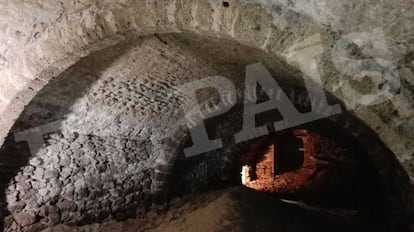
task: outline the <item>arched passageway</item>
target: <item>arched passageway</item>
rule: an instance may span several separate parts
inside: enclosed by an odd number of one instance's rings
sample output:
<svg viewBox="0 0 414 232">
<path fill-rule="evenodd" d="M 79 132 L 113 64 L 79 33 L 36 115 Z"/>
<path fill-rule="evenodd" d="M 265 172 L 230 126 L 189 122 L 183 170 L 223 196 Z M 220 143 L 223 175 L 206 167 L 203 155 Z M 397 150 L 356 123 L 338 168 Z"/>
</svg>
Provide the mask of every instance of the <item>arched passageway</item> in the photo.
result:
<svg viewBox="0 0 414 232">
<path fill-rule="evenodd" d="M 19 48 L 0 56 L 1 73 L 6 77 L 0 80 L 0 138 L 6 138 L 0 152 L 5 229 L 10 230 L 35 230 L 58 224 L 82 225 L 114 219 L 121 220 L 133 217 L 145 217 L 154 203 L 165 204 L 171 197 L 245 183 L 254 189 L 263 190 L 250 183 L 261 179 L 257 169 L 263 162 L 264 149 L 276 149 L 269 158 L 273 164 L 272 181 L 292 181 L 273 189 L 276 194 L 289 194 L 324 205 L 347 204 L 357 207 L 363 199 L 371 198 L 362 211 L 373 212 L 379 204 L 381 212 L 390 211 L 371 220 L 380 221 L 381 217 L 392 218 L 391 228 L 405 227 L 412 210 L 411 161 L 407 157 L 412 151 L 409 126 L 412 121 L 410 108 L 406 107 L 411 95 L 404 79 L 412 69 L 411 54 L 401 53 L 396 44 L 409 50 L 404 32 L 396 35 L 390 46 L 392 57 L 398 57 L 398 69 L 386 62 L 371 59 L 366 63 L 383 65 L 384 73 L 397 71 L 403 85 L 392 99 L 384 103 L 367 107 L 360 105 L 349 112 L 345 110 L 359 100 L 347 94 L 342 85 L 352 67 L 329 58 L 335 53 L 346 60 L 354 50 L 364 58 L 377 52 L 363 47 L 359 50 L 342 39 L 356 28 L 351 21 L 326 25 L 326 15 L 317 16 L 295 5 L 288 6 L 283 3 L 261 3 L 255 1 L 227 2 L 147 1 L 144 5 L 129 1 L 122 3 L 88 1 L 83 5 L 42 5 L 43 10 L 53 12 L 34 19 L 40 22 L 34 29 L 21 28 L 9 41 Z M 276 133 L 258 140 L 235 144 L 233 136 L 242 126 L 243 88 L 247 66 L 259 62 L 265 66 L 297 107 L 305 112 L 311 105 L 304 87 L 303 75 L 314 77 L 321 74 L 323 87 L 331 103 L 340 103 L 344 113 L 285 131 L 288 136 Z M 220 75 L 230 79 L 238 91 L 237 105 L 229 112 L 206 121 L 210 135 L 224 139 L 225 148 L 187 159 L 183 159 L 183 148 L 191 143 L 182 106 L 185 98 L 169 95 L 169 91 L 182 84 L 214 75 Z M 314 165 L 306 175 L 298 171 L 319 153 L 294 152 L 296 148 L 305 149 L 305 138 L 313 140 L 311 148 L 329 153 L 328 157 L 315 158 L 321 165 Z M 198 93 L 201 101 L 214 101 L 215 91 L 207 89 Z M 276 111 L 259 117 L 265 124 L 282 118 Z M 393 92 L 395 82 L 389 80 L 380 84 L 388 91 Z M 339 143 L 335 148 L 346 152 L 328 152 L 332 143 Z M 355 89 L 364 89 L 365 83 L 352 83 Z M 242 182 L 240 172 L 253 174 Z M 310 178 L 316 178 L 314 187 L 306 185 Z M 383 30 L 387 41 L 393 31 Z M 253 154 L 253 159 L 242 158 L 248 153 Z M 312 199 L 327 199 L 326 195 L 336 196 L 326 201 Z M 320 129 L 326 127 L 336 130 L 327 132 Z M 337 135 L 348 137 L 338 142 Z M 31 13 L 21 21 L 29 22 Z M 16 2 L 7 6 L 23 7 Z M 401 14 L 401 21 L 410 15 Z M 378 197 L 372 198 L 375 191 L 379 192 Z M 401 22 L 401 28 L 410 26 Z"/>
</svg>

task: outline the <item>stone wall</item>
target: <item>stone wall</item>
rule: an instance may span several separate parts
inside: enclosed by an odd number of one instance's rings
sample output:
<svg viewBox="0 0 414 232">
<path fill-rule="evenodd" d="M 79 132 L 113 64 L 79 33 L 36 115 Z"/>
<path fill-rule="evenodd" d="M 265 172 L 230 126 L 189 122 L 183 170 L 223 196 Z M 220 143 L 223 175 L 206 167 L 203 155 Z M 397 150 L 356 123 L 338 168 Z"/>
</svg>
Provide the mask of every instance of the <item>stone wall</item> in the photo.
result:
<svg viewBox="0 0 414 232">
<path fill-rule="evenodd" d="M 6 197 L 13 220 L 8 221 L 9 228 L 16 229 L 40 226 L 60 220 L 72 223 L 85 223 L 93 217 L 103 219 L 110 215 L 97 215 L 103 204 L 108 204 L 103 208 L 110 210 L 113 217 L 125 217 L 118 213 L 130 200 L 119 196 L 118 190 L 127 191 L 121 196 L 131 196 L 133 204 L 144 205 L 149 191 L 162 188 L 175 161 L 178 146 L 185 138 L 185 121 L 179 107 L 183 99 L 166 98 L 166 92 L 174 86 L 212 75 L 224 75 L 241 87 L 246 65 L 260 61 L 268 67 L 277 80 L 293 86 L 300 86 L 302 73 L 314 78 L 320 75 L 323 87 L 353 111 L 373 131 L 368 133 L 360 123 L 345 117 L 337 119 L 337 123 L 349 130 L 366 147 L 373 147 L 368 153 L 383 177 L 396 176 L 384 181 L 385 185 L 397 184 L 404 176 L 393 162 L 394 155 L 412 178 L 413 130 L 413 43 L 412 38 L 413 24 L 412 1 L 405 0 L 389 3 L 374 1 L 278 1 L 234 0 L 225 6 L 222 1 L 188 1 L 184 0 L 140 1 L 85 0 L 81 1 L 26 1 L 2 0 L 0 4 L 0 122 L 0 144 L 9 135 L 1 154 L 3 171 L 8 173 L 4 189 L 9 189 Z M 374 87 L 395 93 L 394 97 L 383 103 L 366 107 L 344 87 L 354 74 L 360 72 L 379 71 L 401 79 L 401 88 L 395 91 L 395 80 L 382 75 Z M 27 130 L 50 125 L 54 128 L 46 133 L 48 143 L 28 152 L 33 147 L 18 143 Z M 193 172 L 196 184 L 206 177 L 200 170 L 206 171 L 216 163 L 212 162 Z M 166 154 L 161 154 L 163 144 L 156 144 L 165 137 L 174 138 Z M 369 85 L 357 80 L 351 83 L 356 90 L 367 91 Z M 225 169 L 233 161 L 219 159 Z M 111 182 L 104 193 L 100 190 L 105 182 Z M 401 196 L 401 202 L 409 202 L 410 196 Z M 364 61 L 362 67 L 348 59 Z M 378 146 L 382 140 L 388 146 Z M 310 50 L 304 49 L 311 42 Z M 211 96 L 207 93 L 203 96 L 207 99 Z M 220 171 L 213 175 L 219 178 Z M 339 55 L 339 60 L 331 59 Z"/>
<path fill-rule="evenodd" d="M 332 93 L 355 111 L 358 117 L 365 121 L 393 151 L 409 173 L 411 173 L 413 146 L 411 139 L 413 130 L 412 85 L 413 18 L 412 1 L 404 0 L 388 3 L 371 0 L 353 2 L 311 1 L 287 1 L 281 0 L 267 1 L 245 0 L 228 1 L 228 6 L 224 6 L 223 1 L 202 1 L 170 0 L 154 2 L 150 0 L 144 2 L 128 1 L 121 2 L 88 0 L 80 2 L 30 1 L 24 3 L 5 0 L 2 3 L 1 22 L 1 75 L 5 77 L 0 82 L 0 110 L 2 116 L 0 131 L 3 139 L 27 104 L 41 88 L 81 58 L 87 56 L 95 51 L 103 49 L 128 39 L 157 33 L 188 32 L 198 35 L 230 39 L 262 50 L 289 63 L 294 67 L 310 77 L 321 75 L 324 88 Z M 378 86 L 385 86 L 380 82 L 386 82 L 385 88 L 379 88 L 397 94 L 390 100 L 382 104 L 371 106 L 361 105 L 343 81 L 356 73 L 370 71 L 390 74 L 374 79 Z M 302 42 L 306 44 L 308 39 L 311 44 L 314 39 L 319 45 L 309 50 L 303 49 Z M 351 84 L 364 93 L 367 85 L 357 81 Z M 365 61 L 367 65 L 361 67 L 358 61 Z M 353 45 L 348 40 L 357 41 L 357 46 Z M 317 53 L 316 62 L 310 62 Z M 399 79 L 402 89 L 397 90 Z M 341 59 L 332 59 L 333 55 Z"/>
<path fill-rule="evenodd" d="M 143 216 L 153 202 L 154 189 L 158 190 L 166 179 L 160 179 L 160 186 L 157 185 L 156 171 L 165 170 L 159 168 L 158 161 L 165 166 L 165 159 L 162 154 L 175 158 L 178 147 L 167 147 L 159 145 L 163 138 L 172 138 L 182 143 L 187 135 L 187 131 L 177 135 L 182 125 L 186 125 L 181 107 L 185 96 L 175 96 L 167 97 L 172 89 L 187 80 L 201 79 L 218 73 L 233 80 L 238 87 L 244 80 L 245 65 L 259 59 L 268 64 L 277 73 L 285 73 L 289 75 L 289 71 L 283 72 L 285 66 L 276 64 L 257 50 L 246 48 L 228 41 L 208 40 L 210 45 L 205 47 L 205 39 L 175 35 L 142 38 L 103 50 L 84 59 L 55 79 L 40 92 L 30 103 L 16 122 L 0 153 L 3 173 L 8 175 L 2 182 L 5 193 L 4 202 L 9 214 L 5 226 L 9 230 L 34 230 L 59 223 L 74 224 L 84 224 L 89 222 L 138 216 Z M 217 59 L 213 54 L 212 48 L 219 50 L 225 48 L 233 51 Z M 202 98 L 209 99 L 211 92 L 201 93 Z M 163 178 L 172 170 L 166 168 Z M 199 183 L 203 179 L 195 177 L 195 181 Z M 221 65 L 225 61 L 231 65 Z M 165 154 L 169 149 L 172 154 Z M 167 146 L 177 146 L 173 143 Z M 224 172 L 217 172 L 220 176 Z M 142 58 L 143 53 L 148 55 Z"/>
<path fill-rule="evenodd" d="M 153 173 L 150 155 L 151 146 L 148 142 L 110 137 L 104 138 L 91 135 L 82 135 L 64 132 L 62 133 L 51 133 L 46 141 L 48 145 L 29 160 L 29 164 L 21 168 L 17 175 L 11 180 L 6 191 L 7 208 L 11 213 L 11 218 L 5 220 L 12 224 L 5 226 L 11 231 L 19 231 L 23 228 L 40 228 L 44 226 L 51 226 L 58 223 L 73 224 L 83 224 L 108 219 L 123 219 L 128 217 L 143 216 L 150 205 L 151 182 Z M 5 148 L 5 154 L 14 155 Z"/>
</svg>

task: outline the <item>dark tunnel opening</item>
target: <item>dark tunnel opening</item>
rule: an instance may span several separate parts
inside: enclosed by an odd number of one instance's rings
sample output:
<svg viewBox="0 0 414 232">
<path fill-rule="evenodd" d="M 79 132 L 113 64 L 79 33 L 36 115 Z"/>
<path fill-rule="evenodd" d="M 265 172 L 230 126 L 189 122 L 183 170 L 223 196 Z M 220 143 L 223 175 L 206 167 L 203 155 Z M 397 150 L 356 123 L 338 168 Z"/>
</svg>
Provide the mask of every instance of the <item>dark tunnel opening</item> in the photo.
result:
<svg viewBox="0 0 414 232">
<path fill-rule="evenodd" d="M 389 197 L 382 189 L 378 172 L 360 145 L 345 131 L 334 126 L 326 120 L 322 120 L 267 136 L 248 142 L 239 153 L 234 155 L 232 167 L 221 167 L 221 157 L 213 153 L 208 153 L 198 157 L 186 158 L 182 156 L 176 161 L 171 188 L 171 196 L 175 197 L 190 194 L 197 194 L 227 188 L 231 186 L 242 186 L 255 192 L 299 206 L 311 211 L 320 212 L 339 218 L 344 217 L 358 222 L 358 228 L 369 229 L 371 225 L 383 225 L 382 231 L 386 231 L 392 228 L 406 229 L 403 223 L 393 215 Z M 294 157 L 283 157 L 280 161 L 277 157 L 277 152 L 282 152 L 282 156 L 289 155 Z M 312 134 L 311 142 L 305 138 Z M 297 140 L 300 135 L 303 139 Z M 187 145 L 192 143 L 187 141 Z M 279 144 L 279 149 L 275 148 Z"/>
</svg>

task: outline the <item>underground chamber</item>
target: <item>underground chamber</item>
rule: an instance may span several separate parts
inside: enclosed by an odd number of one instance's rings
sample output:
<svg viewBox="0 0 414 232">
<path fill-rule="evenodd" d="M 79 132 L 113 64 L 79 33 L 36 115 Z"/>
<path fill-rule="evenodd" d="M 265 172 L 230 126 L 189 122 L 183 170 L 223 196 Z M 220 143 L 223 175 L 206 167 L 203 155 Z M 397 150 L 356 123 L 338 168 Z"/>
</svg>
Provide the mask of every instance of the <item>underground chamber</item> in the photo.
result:
<svg viewBox="0 0 414 232">
<path fill-rule="evenodd" d="M 322 230 L 377 230 L 388 231 L 392 229 L 408 230 L 404 216 L 410 210 L 401 196 L 407 195 L 409 180 L 392 153 L 368 126 L 343 107 L 342 113 L 279 131 L 272 128 L 272 123 L 284 119 L 277 109 L 258 114 L 255 121 L 256 126 L 264 126 L 270 131 L 267 135 L 237 143 L 233 136 L 243 128 L 243 91 L 247 65 L 261 63 L 267 68 L 294 106 L 302 113 L 311 111 L 311 103 L 300 71 L 279 59 L 253 48 L 229 40 L 198 36 L 183 33 L 140 37 L 96 52 L 82 59 L 47 84 L 33 99 L 16 121 L 0 151 L 2 182 L 3 227 L 5 231 L 40 231 L 48 228 L 83 229 L 127 226 L 121 222 L 128 221 L 130 228 L 162 231 L 170 226 L 180 231 L 184 218 L 189 228 L 238 229 L 242 231 L 273 231 L 278 227 L 285 231 Z M 189 158 L 183 151 L 193 143 L 182 106 L 187 98 L 168 94 L 184 83 L 215 75 L 224 76 L 233 82 L 238 91 L 236 105 L 221 115 L 204 120 L 209 138 L 221 138 L 224 147 Z M 217 103 L 217 93 L 211 87 L 196 92 L 198 101 L 213 105 Z M 224 221 L 212 216 L 210 225 L 205 215 L 216 215 L 225 210 Z M 325 92 L 330 104 L 342 104 L 340 100 Z M 267 101 L 267 96 L 259 90 L 261 103 Z"/>
</svg>

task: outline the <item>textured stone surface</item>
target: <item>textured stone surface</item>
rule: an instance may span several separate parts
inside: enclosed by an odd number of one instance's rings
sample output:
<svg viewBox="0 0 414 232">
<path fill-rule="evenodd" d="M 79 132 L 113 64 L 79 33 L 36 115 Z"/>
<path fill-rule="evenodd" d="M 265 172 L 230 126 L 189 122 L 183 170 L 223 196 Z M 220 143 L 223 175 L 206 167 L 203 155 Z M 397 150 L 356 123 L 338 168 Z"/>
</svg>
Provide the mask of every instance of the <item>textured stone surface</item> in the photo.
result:
<svg viewBox="0 0 414 232">
<path fill-rule="evenodd" d="M 229 2 L 229 7 L 224 7 L 220 1 L 160 1 L 156 3 L 148 1 L 144 4 L 134 1 L 125 1 L 118 3 L 89 0 L 88 1 L 59 3 L 52 1 L 30 1 L 25 3 L 3 0 L 2 5 L 2 38 L 0 51 L 2 72 L 0 109 L 2 110 L 1 132 L 4 137 L 22 110 L 24 106 L 47 81 L 56 76 L 80 58 L 100 49 L 137 35 L 186 31 L 198 34 L 231 39 L 258 48 L 283 59 L 292 61 L 292 65 L 309 75 L 314 71 L 308 67 L 299 68 L 303 55 L 298 56 L 291 48 L 296 43 L 316 33 L 320 35 L 323 52 L 318 67 L 323 76 L 324 87 L 343 100 L 347 105 L 354 105 L 354 100 L 339 88 L 342 84 L 341 79 L 347 78 L 341 67 L 335 67 L 330 60 L 332 46 L 343 36 L 353 33 L 361 33 L 353 36 L 378 38 L 373 49 L 362 44 L 360 58 L 376 57 L 391 62 L 403 80 L 405 89 L 410 89 L 412 85 L 412 57 L 413 43 L 412 39 L 413 3 L 408 0 L 401 0 L 393 3 L 373 1 L 354 2 L 318 1 L 259 1 L 251 0 Z M 384 114 L 388 117 L 380 117 L 383 108 L 358 106 L 356 113 L 374 129 L 394 152 L 409 172 L 413 148 L 411 140 L 412 130 L 401 130 L 412 126 L 412 91 L 404 91 L 392 99 L 393 106 Z M 306 55 L 315 53 L 311 51 Z"/>
<path fill-rule="evenodd" d="M 1 155 L 5 160 L 14 153 L 22 157 L 27 157 L 25 162 L 19 165 L 16 175 L 11 178 L 7 194 L 8 208 L 10 212 L 33 212 L 36 216 L 38 224 L 52 225 L 56 223 L 83 224 L 98 220 L 117 219 L 134 216 L 141 216 L 151 204 L 151 195 L 154 185 L 154 171 L 161 151 L 156 142 L 164 137 L 174 136 L 177 130 L 177 125 L 185 123 L 181 106 L 183 100 L 175 96 L 167 98 L 171 88 L 189 80 L 198 79 L 216 74 L 220 67 L 220 74 L 233 79 L 239 86 L 242 82 L 245 65 L 262 58 L 264 62 L 275 63 L 259 52 L 251 48 L 239 49 L 237 44 L 219 41 L 209 41 L 214 45 L 202 47 L 206 40 L 173 36 L 166 36 L 165 38 L 149 37 L 133 43 L 127 43 L 98 53 L 84 60 L 63 74 L 42 90 L 26 108 L 13 128 L 14 133 L 9 136 L 10 140 L 2 150 Z M 26 143 L 16 143 L 14 138 L 27 138 L 20 136 L 37 127 L 46 132 L 41 138 L 44 143 L 37 151 L 29 151 Z M 218 59 L 211 54 L 204 54 L 211 47 L 228 49 L 232 51 Z M 288 74 L 293 71 L 283 71 L 287 64 L 275 65 L 275 72 Z M 17 222 L 18 228 L 27 228 L 27 223 Z M 204 94 L 201 99 L 209 98 L 211 94 Z M 191 46 L 184 48 L 192 39 Z M 176 148 L 171 147 L 173 156 Z M 140 57 L 142 53 L 151 55 Z M 226 61 L 232 65 L 222 65 Z M 254 54 L 248 58 L 247 53 Z M 183 139 L 182 135 L 177 140 Z"/>
<path fill-rule="evenodd" d="M 46 145 L 30 155 L 25 144 L 10 145 L 2 157 L 2 163 L 8 164 L 3 171 L 11 175 L 6 198 L 10 211 L 35 214 L 53 224 L 57 221 L 87 223 L 91 217 L 107 218 L 106 211 L 118 215 L 124 205 L 142 204 L 158 180 L 165 181 L 165 173 L 153 173 L 155 167 L 162 165 L 168 170 L 174 163 L 178 143 L 185 135 L 185 129 L 180 128 L 183 116 L 177 109 L 182 101 L 167 96 L 167 90 L 186 81 L 219 74 L 235 80 L 243 80 L 245 65 L 259 61 L 265 63 L 277 79 L 291 85 L 300 85 L 300 72 L 313 78 L 318 71 L 322 77 L 322 86 L 355 112 L 356 116 L 366 123 L 392 151 L 412 179 L 414 175 L 413 113 L 414 83 L 413 2 L 408 0 L 388 2 L 371 0 L 357 1 L 249 0 L 229 1 L 229 7 L 224 7 L 221 1 L 182 0 L 144 1 L 103 1 L 93 0 L 71 1 L 28 1 L 0 0 L 0 141 L 4 140 L 12 127 L 18 132 L 58 121 L 57 130 L 49 131 L 45 136 Z M 354 74 L 371 70 L 401 77 L 401 87 L 391 100 L 372 106 L 358 104 L 359 98 L 344 87 Z M 171 152 L 164 157 L 159 152 L 163 145 L 153 142 L 169 136 L 175 139 L 169 146 Z M 387 159 L 380 156 L 373 162 L 388 176 Z M 16 220 L 8 227 L 15 231 L 33 223 L 29 221 Z M 365 82 L 351 81 L 354 88 L 362 92 L 370 90 Z M 302 49 L 300 43 L 309 39 L 317 44 L 315 49 Z M 358 66 L 345 58 L 366 60 L 365 66 Z M 51 210 L 51 215 L 41 215 L 51 205 L 55 205 L 61 210 Z M 382 88 L 385 76 L 381 76 L 372 86 Z M 367 141 L 356 129 L 353 133 L 363 141 Z M 388 80 L 387 88 L 395 88 L 395 82 Z M 105 209 L 103 215 L 94 215 L 101 208 Z M 354 40 L 358 45 L 348 43 L 343 38 Z M 4 156 L 15 155 L 12 163 Z M 353 124 L 343 124 L 350 129 L 355 130 Z M 373 147 L 372 154 L 384 148 Z M 316 63 L 312 67 L 312 57 L 316 54 Z M 179 33 L 187 38 L 180 42 Z M 88 216 L 79 214 L 79 210 L 86 212 Z M 158 35 L 173 32 L 177 35 Z M 35 100 L 25 107 L 36 94 Z M 129 194 L 120 193 L 121 189 Z"/>
</svg>

